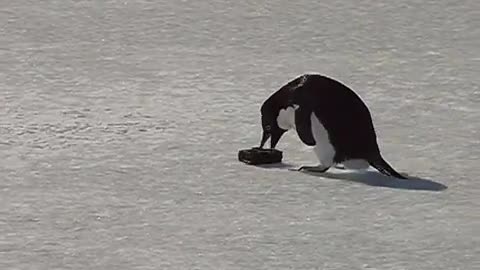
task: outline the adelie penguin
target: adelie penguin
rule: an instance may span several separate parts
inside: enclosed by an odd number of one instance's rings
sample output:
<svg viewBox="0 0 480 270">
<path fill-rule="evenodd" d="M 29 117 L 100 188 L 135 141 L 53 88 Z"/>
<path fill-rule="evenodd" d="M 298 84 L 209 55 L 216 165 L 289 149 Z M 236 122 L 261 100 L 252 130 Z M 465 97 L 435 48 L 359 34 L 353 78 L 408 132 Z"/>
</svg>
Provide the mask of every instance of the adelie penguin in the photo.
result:
<svg viewBox="0 0 480 270">
<path fill-rule="evenodd" d="M 284 133 L 291 129 L 295 129 L 301 141 L 305 144 L 312 147 L 320 162 L 319 166 L 303 166 L 298 169 L 317 172 L 324 172 L 333 166 L 343 165 L 346 169 L 367 169 L 370 165 L 385 175 L 403 179 L 407 179 L 394 170 L 383 158 L 380 152 L 374 127 L 369 109 L 356 93 L 340 82 L 319 74 L 305 74 L 289 82 L 269 97 L 261 106 L 261 118 L 263 133 L 259 148 L 263 148 L 269 138 L 273 150 Z"/>
</svg>

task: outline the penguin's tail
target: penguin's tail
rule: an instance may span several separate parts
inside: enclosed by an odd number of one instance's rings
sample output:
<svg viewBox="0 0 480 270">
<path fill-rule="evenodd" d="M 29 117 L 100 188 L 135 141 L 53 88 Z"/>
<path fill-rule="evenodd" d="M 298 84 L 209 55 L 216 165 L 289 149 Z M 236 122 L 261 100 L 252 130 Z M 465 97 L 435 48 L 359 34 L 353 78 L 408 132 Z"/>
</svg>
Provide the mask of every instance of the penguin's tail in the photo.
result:
<svg viewBox="0 0 480 270">
<path fill-rule="evenodd" d="M 369 161 L 369 164 L 380 172 L 385 175 L 390 176 L 401 179 L 407 179 L 407 178 L 403 176 L 393 169 L 383 158 L 379 153 L 377 157 Z"/>
</svg>

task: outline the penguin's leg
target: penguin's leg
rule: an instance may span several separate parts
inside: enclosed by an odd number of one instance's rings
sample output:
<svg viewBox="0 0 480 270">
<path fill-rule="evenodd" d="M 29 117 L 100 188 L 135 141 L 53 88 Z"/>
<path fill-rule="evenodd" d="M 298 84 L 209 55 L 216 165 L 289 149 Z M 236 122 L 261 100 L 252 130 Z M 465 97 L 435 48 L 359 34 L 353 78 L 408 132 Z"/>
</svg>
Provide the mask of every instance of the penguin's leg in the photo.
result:
<svg viewBox="0 0 480 270">
<path fill-rule="evenodd" d="M 333 162 L 334 155 L 334 151 L 327 151 L 330 150 L 324 151 L 325 149 L 320 146 L 322 145 L 316 145 L 313 149 L 316 155 L 320 162 L 320 164 L 316 166 L 302 166 L 297 170 L 299 171 L 304 170 L 312 172 L 316 172 L 321 173 L 325 172 L 330 168 L 335 165 L 336 165 L 334 161 Z"/>
<path fill-rule="evenodd" d="M 313 138 L 313 141 L 308 136 L 303 138 L 307 138 L 304 142 L 315 142 L 313 150 L 319 161 L 321 165 L 315 166 L 302 166 L 295 171 L 303 170 L 312 172 L 321 173 L 325 172 L 335 164 L 334 159 L 336 151 L 330 141 L 328 133 L 324 126 L 321 123 L 314 112 L 310 112 L 310 124 L 311 134 Z M 300 122 L 297 122 L 303 119 L 298 115 L 296 115 L 297 125 Z M 303 130 L 298 134 L 310 134 L 304 130 Z M 307 143 L 308 146 L 312 144 Z M 298 126 L 297 129 L 298 132 Z"/>
<path fill-rule="evenodd" d="M 320 162 L 320 164 L 316 166 L 301 166 L 297 169 L 294 170 L 298 171 L 302 171 L 303 170 L 311 172 L 319 173 L 323 173 L 333 166 L 336 165 L 334 161 L 333 162 L 334 152 L 328 151 L 323 151 L 323 149 L 318 145 L 314 146 L 314 151 L 318 158 Z"/>
<path fill-rule="evenodd" d="M 336 165 L 334 161 L 334 157 L 335 153 L 334 150 L 327 148 L 320 144 L 318 144 L 314 146 L 313 150 L 320 162 L 320 164 L 316 166 L 301 166 L 297 169 L 294 170 L 298 171 L 302 171 L 303 170 L 316 173 L 323 173 L 333 166 Z"/>
</svg>

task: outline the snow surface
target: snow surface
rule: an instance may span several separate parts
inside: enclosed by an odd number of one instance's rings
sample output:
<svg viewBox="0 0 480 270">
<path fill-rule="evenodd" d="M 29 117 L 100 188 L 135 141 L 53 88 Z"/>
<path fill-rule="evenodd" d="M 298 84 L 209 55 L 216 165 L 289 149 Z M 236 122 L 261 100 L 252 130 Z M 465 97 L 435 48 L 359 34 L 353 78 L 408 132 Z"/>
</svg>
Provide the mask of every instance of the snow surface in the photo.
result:
<svg viewBox="0 0 480 270">
<path fill-rule="evenodd" d="M 78 0 L 14 1 L 0 0 L 0 269 L 423 269 L 480 269 L 480 1 L 415 0 L 401 1 L 248 1 L 218 0 L 202 1 L 146 0 L 98 1 Z M 294 77 L 309 72 L 324 74 L 339 80 L 353 88 L 371 108 L 382 152 L 394 168 L 415 178 L 408 181 L 391 180 L 371 171 L 361 174 L 333 169 L 323 176 L 288 171 L 289 166 L 316 165 L 315 154 L 290 131 L 279 143 L 286 163 L 281 166 L 252 167 L 237 161 L 237 150 L 257 146 L 261 138 L 259 108 L 264 99 Z"/>
</svg>

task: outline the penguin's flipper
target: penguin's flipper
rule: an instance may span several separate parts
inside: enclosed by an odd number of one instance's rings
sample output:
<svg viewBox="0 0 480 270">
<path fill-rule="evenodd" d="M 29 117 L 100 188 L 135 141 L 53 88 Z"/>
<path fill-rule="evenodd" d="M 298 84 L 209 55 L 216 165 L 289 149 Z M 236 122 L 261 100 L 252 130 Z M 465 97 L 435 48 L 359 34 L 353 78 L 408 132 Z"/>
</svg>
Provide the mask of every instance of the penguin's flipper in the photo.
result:
<svg viewBox="0 0 480 270">
<path fill-rule="evenodd" d="M 295 125 L 297 133 L 303 143 L 310 146 L 314 146 L 316 143 L 312 134 L 311 121 L 310 114 L 311 116 L 312 111 L 310 110 L 305 109 L 300 106 L 295 112 Z"/>
<path fill-rule="evenodd" d="M 369 161 L 370 165 L 377 169 L 380 172 L 385 175 L 390 176 L 401 179 L 408 179 L 397 172 L 379 155 L 375 160 Z"/>
</svg>

